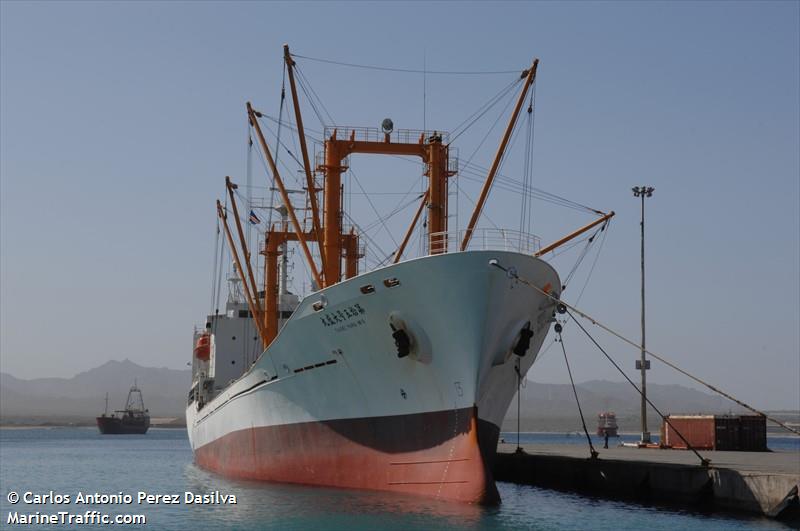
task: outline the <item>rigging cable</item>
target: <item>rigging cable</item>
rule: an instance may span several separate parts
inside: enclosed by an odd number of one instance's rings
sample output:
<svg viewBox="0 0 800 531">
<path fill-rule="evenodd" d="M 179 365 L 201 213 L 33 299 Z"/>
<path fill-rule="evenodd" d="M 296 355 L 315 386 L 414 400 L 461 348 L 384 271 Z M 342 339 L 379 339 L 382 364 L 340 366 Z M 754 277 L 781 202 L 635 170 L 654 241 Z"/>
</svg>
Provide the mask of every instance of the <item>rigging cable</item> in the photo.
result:
<svg viewBox="0 0 800 531">
<path fill-rule="evenodd" d="M 800 435 L 800 431 L 761 411 L 756 409 L 744 402 L 739 400 L 727 393 L 707 382 L 691 374 L 659 355 L 649 350 L 645 349 L 640 345 L 605 325 L 574 306 L 562 301 L 550 293 L 546 292 L 526 279 L 493 261 L 491 264 L 507 273 L 524 284 L 532 288 L 554 302 L 562 305 L 566 308 L 573 311 L 602 329 L 626 343 L 647 354 L 671 368 L 743 407 L 759 415 L 793 433 Z"/>
<path fill-rule="evenodd" d="M 296 171 L 292 169 L 281 160 L 278 160 L 278 146 L 282 147 L 291 158 L 296 162 L 302 171 L 303 167 L 303 164 L 282 140 L 278 139 L 277 144 L 275 148 L 276 156 L 275 162 L 283 167 L 292 177 L 298 185 L 303 186 L 304 183 L 295 175 Z M 279 136 L 269 125 L 261 123 L 268 132 L 274 136 Z M 266 162 L 263 163 L 266 170 Z"/>
<path fill-rule="evenodd" d="M 217 218 L 215 240 L 213 251 L 213 266 L 211 284 L 211 303 L 210 314 L 213 314 L 215 306 L 215 289 L 218 265 L 218 258 L 217 260 L 220 235 L 220 231 L 219 218 Z"/>
<path fill-rule="evenodd" d="M 583 326 L 580 322 L 575 319 L 568 310 L 566 312 L 579 327 L 587 336 L 591 341 L 634 388 L 642 397 L 670 427 L 684 442 L 687 446 L 700 460 L 702 466 L 706 467 L 710 464 L 710 460 L 701 456 L 698 452 L 689 442 L 661 412 L 631 379 L 627 375 L 602 347 L 596 341 Z"/>
<path fill-rule="evenodd" d="M 295 70 L 298 74 L 298 78 L 297 79 L 311 106 L 318 118 L 323 128 L 326 124 L 315 104 L 313 99 L 316 98 L 316 102 L 320 105 L 330 121 L 330 123 L 335 123 L 335 121 L 321 99 L 316 92 L 308 79 L 297 63 L 294 64 Z M 313 93 L 314 98 L 311 98 Z"/>
<path fill-rule="evenodd" d="M 521 81 L 520 79 L 515 79 L 504 87 L 496 94 L 460 123 L 454 129 L 450 134 L 451 136 L 448 140 L 448 146 L 452 144 L 456 139 L 469 129 L 492 108 L 506 97 L 512 89 L 516 87 Z"/>
<path fill-rule="evenodd" d="M 605 223 L 601 227 L 594 231 L 592 235 L 586 240 L 586 244 L 580 254 L 578 258 L 572 268 L 568 273 L 563 283 L 565 285 L 569 284 L 573 276 L 587 255 L 589 250 L 595 239 L 598 234 L 605 229 Z"/>
<path fill-rule="evenodd" d="M 410 204 L 406 202 L 407 198 L 412 192 L 417 185 L 417 183 L 412 183 L 412 185 L 405 193 L 399 192 L 395 195 L 402 195 L 398 202 L 395 206 L 383 219 L 388 219 L 395 215 L 399 211 L 404 209 Z M 379 224 L 379 221 L 374 221 L 365 228 L 366 232 L 370 230 Z M 416 195 L 414 199 L 418 199 L 423 196 L 425 192 L 423 191 Z"/>
<path fill-rule="evenodd" d="M 603 234 L 591 267 L 577 298 L 575 300 L 575 305 L 579 304 L 591 278 L 608 234 L 609 230 L 605 230 Z M 549 350 L 555 343 L 555 340 L 542 350 L 537 357 L 537 359 L 542 359 Z M 562 327 L 566 327 L 569 322 L 568 318 L 562 323 Z M 564 283 L 562 292 L 568 286 Z M 607 229 L 610 229 L 610 219 Z"/>
<path fill-rule="evenodd" d="M 388 256 L 375 241 L 370 237 L 350 215 L 345 212 L 344 215 L 349 221 L 350 223 L 358 229 L 360 235 L 363 235 L 366 240 L 380 252 L 381 256 Z"/>
<path fill-rule="evenodd" d="M 583 429 L 590 449 L 590 454 L 592 459 L 597 459 L 598 453 L 594 447 L 586 425 L 585 419 L 582 411 L 573 377 L 571 371 L 561 332 L 562 328 L 560 324 L 556 324 L 555 330 L 558 335 L 557 341 L 561 344 L 562 351 L 564 356 L 566 366 L 573 392 L 576 402 L 581 420 Z"/>
<path fill-rule="evenodd" d="M 282 127 L 283 115 L 285 99 L 285 91 L 286 71 L 287 67 L 284 61 L 282 72 L 282 81 L 278 119 L 277 126 L 276 141 L 273 149 L 275 152 L 275 161 L 276 167 L 279 162 L 279 146 L 282 145 L 280 138 Z M 267 231 L 271 230 L 272 224 L 272 220 L 274 209 L 275 189 L 274 176 L 272 176 L 270 191 L 270 198 L 267 225 Z M 261 156 L 262 162 L 263 164 L 263 156 Z M 256 114 L 256 118 L 258 121 L 258 117 Z"/>
<path fill-rule="evenodd" d="M 514 74 L 519 74 L 521 70 L 483 71 L 448 71 L 424 70 L 394 67 L 385 67 L 373 65 L 368 65 L 344 62 L 301 55 L 293 53 L 291 57 L 306 59 L 306 60 L 355 68 L 383 71 L 387 71 L 418 74 L 423 73 L 441 75 L 491 75 Z"/>
<path fill-rule="evenodd" d="M 349 171 L 356 183 L 364 194 L 370 206 L 386 232 L 396 247 L 400 246 L 399 245 L 393 235 L 389 230 L 385 223 L 385 220 L 381 216 L 371 199 L 369 195 L 367 195 L 365 190 L 361 184 L 358 178 L 351 168 Z M 349 214 L 347 218 L 350 218 Z"/>
<path fill-rule="evenodd" d="M 514 368 L 517 376 L 517 444 L 516 453 L 523 453 L 523 450 L 520 444 L 521 420 L 521 383 L 522 377 L 520 369 L 520 363 L 521 359 L 518 355 L 516 358 L 516 363 Z"/>
<path fill-rule="evenodd" d="M 469 166 L 472 160 L 499 122 L 500 118 L 504 115 L 513 102 L 513 98 L 509 98 L 505 106 L 492 125 L 483 137 L 479 144 L 473 151 L 464 166 Z M 456 182 L 457 192 L 462 193 L 475 207 L 478 204 L 467 194 L 462 189 L 457 180 Z M 482 216 L 488 220 L 495 229 L 500 229 L 486 213 L 481 213 Z M 498 172 L 502 165 L 506 153 L 504 152 L 498 165 Z M 512 142 L 513 144 L 513 139 L 517 124 L 516 123 L 512 133 Z"/>
</svg>

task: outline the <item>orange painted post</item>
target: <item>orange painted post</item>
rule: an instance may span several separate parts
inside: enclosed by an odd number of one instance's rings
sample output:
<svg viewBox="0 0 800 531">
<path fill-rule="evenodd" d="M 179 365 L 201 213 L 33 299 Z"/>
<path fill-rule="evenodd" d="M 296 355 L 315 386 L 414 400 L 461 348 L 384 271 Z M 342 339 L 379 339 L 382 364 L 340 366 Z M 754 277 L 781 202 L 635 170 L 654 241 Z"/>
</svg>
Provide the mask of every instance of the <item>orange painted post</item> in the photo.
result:
<svg viewBox="0 0 800 531">
<path fill-rule="evenodd" d="M 540 250 L 534 254 L 535 257 L 539 257 L 571 240 L 590 229 L 608 220 L 614 216 L 615 212 L 613 211 L 609 213 L 566 236 Z"/>
<path fill-rule="evenodd" d="M 478 219 L 481 213 L 490 189 L 509 140 L 529 87 L 535 80 L 539 60 L 535 59 L 531 67 L 525 74 L 527 74 L 523 87 L 500 144 L 496 153 L 495 157 L 468 225 L 461 246 L 461 251 L 465 251 L 468 245 Z"/>
<path fill-rule="evenodd" d="M 265 258 L 266 262 L 265 283 L 265 303 L 266 321 L 265 333 L 267 341 L 267 345 L 272 342 L 277 335 L 278 331 L 278 258 L 280 254 L 279 247 L 283 240 L 281 233 L 271 230 L 267 234 L 267 238 L 265 246 Z"/>
<path fill-rule="evenodd" d="M 446 147 L 442 145 L 441 137 L 434 136 L 427 146 L 427 153 L 429 180 L 428 221 L 429 255 L 447 253 L 447 199 L 447 168 Z"/>
<path fill-rule="evenodd" d="M 341 209 L 340 192 L 342 167 L 341 162 L 343 157 L 339 149 L 339 142 L 336 138 L 335 129 L 331 138 L 325 141 L 325 172 L 324 195 L 323 251 L 325 256 L 325 286 L 329 286 L 341 281 L 341 256 L 342 252 L 341 237 Z"/>
<path fill-rule="evenodd" d="M 345 269 L 345 277 L 349 279 L 358 275 L 358 261 L 359 257 L 358 252 L 358 235 L 355 234 L 352 228 L 351 232 L 345 236 L 345 248 L 346 252 Z"/>
</svg>

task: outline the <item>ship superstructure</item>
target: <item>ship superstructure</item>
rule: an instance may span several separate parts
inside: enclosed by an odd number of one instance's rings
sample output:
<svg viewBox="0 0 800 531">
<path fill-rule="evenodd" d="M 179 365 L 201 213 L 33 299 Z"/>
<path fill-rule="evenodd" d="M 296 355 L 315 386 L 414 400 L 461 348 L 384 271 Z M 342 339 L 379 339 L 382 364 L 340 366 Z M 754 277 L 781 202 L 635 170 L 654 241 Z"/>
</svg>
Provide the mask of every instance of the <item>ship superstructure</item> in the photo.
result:
<svg viewBox="0 0 800 531">
<path fill-rule="evenodd" d="M 145 409 L 141 391 L 135 383 L 129 390 L 124 409 L 115 411 L 108 415 L 108 395 L 106 395 L 106 408 L 103 414 L 96 418 L 96 423 L 101 434 L 146 434 L 150 425 L 150 420 L 149 411 Z"/>
<path fill-rule="evenodd" d="M 449 228 L 448 180 L 458 171 L 446 132 L 397 130 L 386 120 L 381 128 L 326 127 L 321 156 L 311 166 L 294 79 L 294 60 L 286 46 L 285 58 L 307 188 L 308 223 L 301 223 L 260 125 L 262 114 L 247 103 L 247 117 L 281 200 L 281 222 L 267 227 L 257 255 L 263 258 L 263 284 L 259 284 L 237 204 L 237 185 L 226 178 L 227 205 L 217 201 L 218 216 L 235 265 L 226 313 L 210 315 L 194 338 L 193 383 L 188 397 L 187 428 L 197 464 L 232 477 L 413 493 L 443 499 L 490 503 L 499 499 L 490 471 L 503 417 L 520 381 L 533 363 L 548 332 L 562 288 L 558 273 L 539 256 L 593 226 L 606 222 L 612 213 L 544 249 L 535 237 L 515 231 L 476 228 L 478 220 L 529 89 L 535 80 L 538 60 L 522 73 L 519 97 L 466 229 Z M 360 233 L 345 226 L 342 208 L 342 176 L 353 154 L 417 157 L 428 182 L 408 230 L 388 264 L 366 272 L 359 271 Z M 298 244 L 315 287 L 302 301 L 286 289 L 287 244 Z M 426 214 L 424 256 L 403 260 L 404 252 L 424 210 Z M 543 293 L 522 289 L 517 275 L 535 283 Z"/>
</svg>

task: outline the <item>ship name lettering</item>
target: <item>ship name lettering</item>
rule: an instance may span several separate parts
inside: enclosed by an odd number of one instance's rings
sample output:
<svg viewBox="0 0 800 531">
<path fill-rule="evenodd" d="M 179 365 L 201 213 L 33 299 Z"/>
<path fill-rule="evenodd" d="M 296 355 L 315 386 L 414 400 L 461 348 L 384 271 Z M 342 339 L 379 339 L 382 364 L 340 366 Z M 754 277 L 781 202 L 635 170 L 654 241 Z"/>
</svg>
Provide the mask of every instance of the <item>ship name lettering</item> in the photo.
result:
<svg viewBox="0 0 800 531">
<path fill-rule="evenodd" d="M 340 323 L 344 323 L 352 319 L 364 316 L 366 312 L 360 304 L 358 303 L 337 310 L 333 310 L 318 317 L 325 327 L 334 326 Z M 356 326 L 364 324 L 364 320 L 360 318 L 357 322 L 355 320 Z M 336 326 L 335 330 L 338 331 L 344 330 L 345 328 Z M 346 328 L 351 328 L 353 327 L 348 325 Z"/>
</svg>

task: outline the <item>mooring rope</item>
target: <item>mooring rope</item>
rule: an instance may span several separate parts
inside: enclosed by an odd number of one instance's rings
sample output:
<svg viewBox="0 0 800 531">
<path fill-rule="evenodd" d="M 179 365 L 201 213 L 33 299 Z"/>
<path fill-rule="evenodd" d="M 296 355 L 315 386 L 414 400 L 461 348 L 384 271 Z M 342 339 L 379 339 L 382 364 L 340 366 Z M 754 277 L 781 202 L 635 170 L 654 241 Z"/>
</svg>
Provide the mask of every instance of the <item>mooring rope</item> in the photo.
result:
<svg viewBox="0 0 800 531">
<path fill-rule="evenodd" d="M 724 397 L 780 426 L 790 432 L 800 435 L 800 430 L 795 429 L 740 400 L 712 385 L 691 374 L 665 359 L 665 358 L 651 351 L 644 348 L 634 341 L 629 339 L 577 308 L 562 301 L 550 293 L 546 292 L 526 279 L 520 277 L 517 273 L 502 266 L 495 260 L 491 260 L 490 264 L 506 272 L 507 274 L 559 304 L 563 304 L 567 308 L 584 318 L 590 321 L 595 325 L 635 348 L 648 354 L 652 357 Z"/>
<path fill-rule="evenodd" d="M 633 381 L 627 376 L 621 368 L 587 331 L 579 321 L 575 320 L 574 316 L 567 310 L 567 314 L 571 317 L 576 324 L 589 338 L 592 342 L 604 355 L 620 373 L 636 390 L 639 394 L 656 412 L 683 441 L 687 446 L 698 458 L 701 462 L 701 466 L 708 467 L 710 460 L 701 456 L 698 452 L 689 442 L 661 412 Z"/>
<path fill-rule="evenodd" d="M 558 341 L 561 345 L 568 373 L 572 388 L 576 401 L 584 432 L 586 436 L 590 450 L 591 459 L 597 459 L 598 454 L 593 445 L 586 425 L 585 420 L 579 400 L 574 382 L 571 371 L 561 333 L 561 325 L 557 324 L 556 332 L 558 333 Z"/>
<path fill-rule="evenodd" d="M 520 444 L 521 418 L 521 383 L 522 377 L 520 369 L 520 359 L 521 358 L 517 357 L 516 363 L 514 368 L 517 376 L 517 444 L 516 453 L 522 453 L 523 450 Z"/>
</svg>

